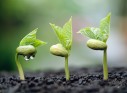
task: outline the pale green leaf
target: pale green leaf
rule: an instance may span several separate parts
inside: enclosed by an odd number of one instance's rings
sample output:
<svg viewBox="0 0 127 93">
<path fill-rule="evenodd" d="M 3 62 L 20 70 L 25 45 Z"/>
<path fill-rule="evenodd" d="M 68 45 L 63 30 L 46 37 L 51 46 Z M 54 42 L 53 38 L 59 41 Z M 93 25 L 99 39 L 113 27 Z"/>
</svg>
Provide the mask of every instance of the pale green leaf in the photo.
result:
<svg viewBox="0 0 127 93">
<path fill-rule="evenodd" d="M 32 45 L 35 47 L 39 47 L 38 46 L 47 44 L 47 43 L 40 40 L 36 39 Z"/>
<path fill-rule="evenodd" d="M 66 23 L 65 24 L 62 29 L 61 27 L 54 25 L 56 24 L 51 24 L 50 22 L 50 24 L 52 28 L 55 32 L 61 44 L 69 51 L 71 49 L 72 41 L 72 18 L 70 18 L 70 20 Z"/>
<path fill-rule="evenodd" d="M 103 35 L 103 41 L 106 42 L 108 38 L 110 29 L 110 20 L 111 14 L 110 12 L 107 16 L 100 21 L 100 28 L 101 32 Z"/>
<path fill-rule="evenodd" d="M 38 28 L 34 30 L 28 34 L 21 40 L 19 45 L 21 46 L 28 45 L 33 45 L 35 47 L 39 47 L 37 46 L 42 45 L 46 44 L 46 43 L 40 40 L 36 39 L 36 35 L 37 31 Z"/>
<path fill-rule="evenodd" d="M 57 26 L 54 24 L 50 23 L 50 24 L 52 28 L 56 34 L 60 42 L 63 46 L 66 45 L 66 41 L 65 43 L 64 38 L 63 32 L 62 30 L 63 30 L 61 27 Z"/>
<path fill-rule="evenodd" d="M 100 21 L 100 28 L 88 27 L 85 28 L 80 30 L 78 33 L 82 33 L 81 34 L 90 38 L 99 40 L 105 42 L 106 42 L 109 36 L 110 26 L 110 18 L 111 14 L 110 12 L 107 16 Z"/>
<path fill-rule="evenodd" d="M 103 34 L 100 30 L 100 32 L 97 36 L 97 39 L 101 41 L 106 42 L 109 36 L 108 34 L 104 33 Z"/>
<path fill-rule="evenodd" d="M 85 28 L 80 30 L 78 33 L 82 33 L 81 34 L 90 38 L 95 39 L 96 38 L 95 35 L 92 30 L 91 27 L 87 27 Z"/>
<path fill-rule="evenodd" d="M 101 40 L 100 35 L 101 37 L 100 29 L 98 28 L 91 27 L 87 27 L 85 28 L 80 30 L 78 33 L 82 33 L 81 34 L 90 38 L 93 39 Z"/>
<path fill-rule="evenodd" d="M 65 47 L 69 50 L 71 49 L 72 41 L 72 16 L 69 21 L 66 23 L 65 24 L 63 27 L 64 41 L 65 39 L 66 43 Z"/>
<path fill-rule="evenodd" d="M 36 39 L 36 33 L 38 28 L 34 30 L 24 37 L 20 42 L 20 46 L 27 45 L 32 45 Z"/>
</svg>

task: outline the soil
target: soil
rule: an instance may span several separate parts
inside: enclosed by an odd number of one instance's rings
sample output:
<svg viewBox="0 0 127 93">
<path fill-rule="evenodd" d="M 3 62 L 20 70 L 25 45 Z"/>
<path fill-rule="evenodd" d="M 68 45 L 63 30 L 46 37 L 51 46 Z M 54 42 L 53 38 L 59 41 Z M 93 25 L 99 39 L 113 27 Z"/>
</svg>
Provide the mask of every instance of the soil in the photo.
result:
<svg viewBox="0 0 127 93">
<path fill-rule="evenodd" d="M 70 81 L 66 81 L 64 74 L 64 70 L 62 70 L 58 72 L 53 71 L 43 72 L 40 71 L 36 72 L 26 72 L 25 75 L 26 80 L 24 81 L 19 80 L 18 73 L 2 72 L 0 72 L 0 93 L 127 93 L 127 68 L 109 68 L 109 80 L 105 81 L 104 82 L 103 77 L 102 68 L 82 68 L 81 69 L 75 68 L 70 68 L 71 70 L 71 77 Z"/>
</svg>

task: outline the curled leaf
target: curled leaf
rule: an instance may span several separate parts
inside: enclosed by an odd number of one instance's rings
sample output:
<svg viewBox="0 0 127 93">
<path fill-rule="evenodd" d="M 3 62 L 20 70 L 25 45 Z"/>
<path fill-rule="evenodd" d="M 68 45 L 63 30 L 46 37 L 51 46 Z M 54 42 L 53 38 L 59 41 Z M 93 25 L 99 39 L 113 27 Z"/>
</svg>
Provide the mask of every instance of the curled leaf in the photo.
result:
<svg viewBox="0 0 127 93">
<path fill-rule="evenodd" d="M 21 46 L 30 45 L 34 45 L 32 46 L 37 47 L 41 45 L 45 45 L 47 43 L 40 40 L 36 39 L 36 35 L 37 31 L 38 28 L 37 28 L 28 34 L 21 40 L 19 45 Z"/>
</svg>

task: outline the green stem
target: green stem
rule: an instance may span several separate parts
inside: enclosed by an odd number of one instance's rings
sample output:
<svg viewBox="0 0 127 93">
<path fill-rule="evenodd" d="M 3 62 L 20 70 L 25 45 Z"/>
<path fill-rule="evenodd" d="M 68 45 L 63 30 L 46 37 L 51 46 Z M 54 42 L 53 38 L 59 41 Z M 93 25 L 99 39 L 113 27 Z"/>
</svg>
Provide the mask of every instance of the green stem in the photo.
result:
<svg viewBox="0 0 127 93">
<path fill-rule="evenodd" d="M 25 80 L 24 73 L 21 65 L 19 61 L 18 60 L 18 54 L 16 52 L 15 57 L 15 59 L 18 69 L 20 77 L 20 80 Z"/>
<path fill-rule="evenodd" d="M 66 80 L 70 80 L 70 74 L 68 64 L 68 57 L 69 56 L 65 57 L 65 68 Z"/>
<path fill-rule="evenodd" d="M 106 80 L 108 79 L 108 71 L 107 58 L 107 49 L 104 49 L 103 60 L 103 72 L 104 76 L 103 79 Z"/>
</svg>

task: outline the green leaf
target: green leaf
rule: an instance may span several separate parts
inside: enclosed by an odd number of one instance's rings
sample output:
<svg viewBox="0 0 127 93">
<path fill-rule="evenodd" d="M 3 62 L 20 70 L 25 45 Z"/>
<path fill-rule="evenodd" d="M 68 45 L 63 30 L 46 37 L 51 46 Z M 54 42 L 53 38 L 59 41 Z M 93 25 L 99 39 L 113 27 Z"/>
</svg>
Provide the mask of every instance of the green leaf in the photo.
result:
<svg viewBox="0 0 127 93">
<path fill-rule="evenodd" d="M 78 33 L 81 33 L 83 35 L 93 39 L 97 39 L 97 36 L 100 30 L 99 28 L 90 27 L 86 27 L 86 28 L 80 30 Z"/>
<path fill-rule="evenodd" d="M 50 23 L 50 24 L 52 28 L 55 32 L 59 40 L 62 45 L 65 45 L 67 43 L 64 41 L 64 37 L 62 29 L 63 30 L 61 27 L 57 26 L 54 24 Z"/>
<path fill-rule="evenodd" d="M 65 24 L 62 29 L 61 27 L 54 25 L 56 24 L 51 24 L 50 22 L 50 24 L 52 28 L 55 32 L 60 42 L 68 51 L 71 50 L 72 40 L 72 16 L 69 21 L 66 23 Z"/>
<path fill-rule="evenodd" d="M 102 38 L 103 36 L 103 41 L 106 42 L 109 36 L 110 26 L 110 20 L 111 14 L 110 12 L 107 16 L 100 21 L 100 31 L 101 29 L 100 33 L 103 34 Z"/>
<path fill-rule="evenodd" d="M 106 42 L 109 36 L 110 26 L 110 18 L 111 14 L 110 12 L 107 16 L 100 21 L 100 28 L 88 27 L 85 28 L 80 30 L 78 33 L 81 33 L 83 35 L 93 39 L 99 40 L 105 42 Z"/>
<path fill-rule="evenodd" d="M 34 47 L 38 47 L 38 46 L 47 44 L 47 43 L 40 40 L 36 39 L 33 44 Z"/>
<path fill-rule="evenodd" d="M 63 27 L 64 40 L 66 41 L 66 46 L 64 46 L 68 49 L 66 50 L 71 50 L 72 40 L 72 16 L 69 21 L 66 23 L 65 24 Z"/>
<path fill-rule="evenodd" d="M 34 47 L 38 47 L 38 46 L 46 44 L 47 43 L 40 40 L 36 39 L 36 35 L 37 31 L 38 28 L 37 28 L 31 32 L 27 35 L 21 40 L 19 45 L 21 46 L 28 45 L 33 45 Z"/>
</svg>

